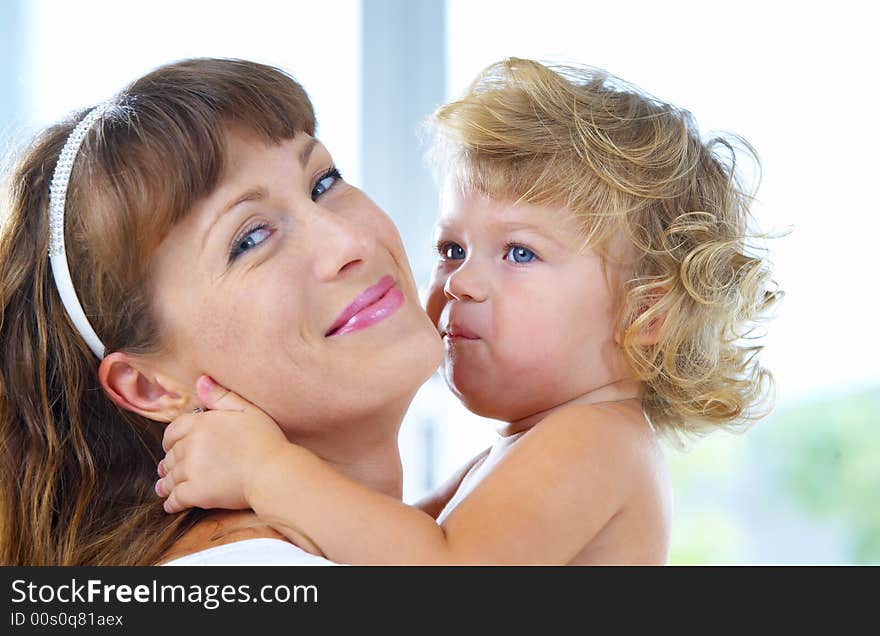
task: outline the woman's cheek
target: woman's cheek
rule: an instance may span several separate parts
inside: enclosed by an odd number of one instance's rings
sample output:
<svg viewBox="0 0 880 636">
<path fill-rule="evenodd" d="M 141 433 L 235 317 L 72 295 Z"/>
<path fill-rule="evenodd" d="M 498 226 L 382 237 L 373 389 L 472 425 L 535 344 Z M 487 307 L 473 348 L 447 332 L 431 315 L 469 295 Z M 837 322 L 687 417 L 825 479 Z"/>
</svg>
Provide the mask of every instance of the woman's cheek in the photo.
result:
<svg viewBox="0 0 880 636">
<path fill-rule="evenodd" d="M 434 325 L 437 326 L 443 309 L 447 301 L 444 290 L 448 274 L 442 267 L 441 264 L 436 264 L 433 270 L 432 275 L 427 294 L 425 310 Z"/>
</svg>

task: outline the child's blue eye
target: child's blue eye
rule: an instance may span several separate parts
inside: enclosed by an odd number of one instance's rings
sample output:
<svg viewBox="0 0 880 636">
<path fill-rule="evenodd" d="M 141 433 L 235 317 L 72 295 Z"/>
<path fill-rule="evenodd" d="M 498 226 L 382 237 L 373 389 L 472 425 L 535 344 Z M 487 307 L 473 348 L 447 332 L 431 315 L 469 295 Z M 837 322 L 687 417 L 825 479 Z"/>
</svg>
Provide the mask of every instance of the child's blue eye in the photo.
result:
<svg viewBox="0 0 880 636">
<path fill-rule="evenodd" d="M 271 235 L 271 231 L 264 225 L 260 225 L 247 231 L 241 238 L 235 242 L 231 251 L 229 261 L 231 262 L 245 252 L 255 247 L 263 242 Z"/>
<path fill-rule="evenodd" d="M 510 246 L 506 254 L 507 259 L 517 263 L 528 263 L 537 258 L 537 255 L 531 250 L 525 247 L 517 245 Z"/>
<path fill-rule="evenodd" d="M 342 176 L 338 169 L 332 167 L 322 175 L 317 181 L 311 192 L 311 199 L 315 201 L 333 187 L 338 181 L 342 180 Z"/>
<path fill-rule="evenodd" d="M 442 245 L 440 250 L 442 255 L 446 258 L 452 260 L 463 260 L 466 256 L 465 250 L 459 245 L 453 242 L 449 242 Z"/>
</svg>

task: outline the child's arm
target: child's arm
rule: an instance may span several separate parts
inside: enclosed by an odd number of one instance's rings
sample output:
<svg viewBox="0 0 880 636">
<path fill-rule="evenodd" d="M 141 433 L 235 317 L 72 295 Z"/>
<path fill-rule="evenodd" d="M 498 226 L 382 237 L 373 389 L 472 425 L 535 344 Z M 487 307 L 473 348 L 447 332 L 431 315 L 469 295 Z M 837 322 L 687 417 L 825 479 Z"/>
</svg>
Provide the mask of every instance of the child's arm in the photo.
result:
<svg viewBox="0 0 880 636">
<path fill-rule="evenodd" d="M 637 462 L 626 432 L 632 427 L 608 425 L 609 420 L 622 417 L 612 408 L 586 407 L 553 414 L 520 439 L 489 475 L 459 505 L 440 528 L 428 514 L 348 479 L 303 447 L 275 442 L 263 446 L 262 452 L 249 455 L 240 443 L 233 446 L 227 458 L 245 460 L 247 467 L 232 469 L 225 460 L 219 462 L 229 474 L 243 496 L 225 502 L 245 502 L 262 518 L 296 541 L 307 534 L 332 561 L 362 564 L 566 563 L 571 560 L 592 537 L 620 510 L 634 481 Z M 223 482 L 191 466 L 187 478 L 177 488 L 169 476 L 160 492 L 171 492 L 172 510 L 197 505 L 216 506 L 218 501 L 200 500 L 196 493 L 200 488 L 220 488 Z M 208 440 L 221 433 L 213 423 L 200 432 Z M 238 425 L 238 441 L 248 438 Z M 186 452 L 186 461 L 199 456 L 196 452 Z"/>
</svg>

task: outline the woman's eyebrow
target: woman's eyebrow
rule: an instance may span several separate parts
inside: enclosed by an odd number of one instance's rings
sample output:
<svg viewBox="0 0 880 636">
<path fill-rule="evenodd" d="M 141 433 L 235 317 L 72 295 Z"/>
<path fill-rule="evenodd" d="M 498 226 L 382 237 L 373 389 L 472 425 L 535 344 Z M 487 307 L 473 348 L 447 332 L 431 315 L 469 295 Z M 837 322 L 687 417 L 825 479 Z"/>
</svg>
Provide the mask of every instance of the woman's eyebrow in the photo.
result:
<svg viewBox="0 0 880 636">
<path fill-rule="evenodd" d="M 224 215 L 240 204 L 247 202 L 259 200 L 266 197 L 266 192 L 264 188 L 258 186 L 249 189 L 239 196 L 218 215 L 218 217 Z"/>
<path fill-rule="evenodd" d="M 220 218 L 242 203 L 257 201 L 267 197 L 267 190 L 262 186 L 254 186 L 245 191 L 223 207 L 220 210 L 213 218 L 210 225 L 203 236 L 202 245 L 202 250 L 212 229 Z M 311 155 L 318 144 L 318 140 L 314 138 L 310 138 L 306 143 L 298 155 L 298 159 L 303 168 L 306 168 Z"/>
<path fill-rule="evenodd" d="M 250 188 L 237 197 L 220 211 L 213 220 L 212 225 L 223 216 L 239 205 L 248 202 L 257 201 L 267 197 L 266 188 L 260 186 L 256 186 L 251 188 Z"/>
<path fill-rule="evenodd" d="M 222 209 L 216 216 L 215 221 L 241 203 L 259 200 L 266 197 L 266 190 L 261 186 L 255 186 L 247 190 Z M 314 149 L 319 142 L 314 138 L 310 138 L 298 155 L 298 159 L 301 165 L 305 168 Z"/>
<path fill-rule="evenodd" d="M 201 247 L 201 252 L 203 250 L 211 231 L 216 225 L 218 220 L 239 205 L 248 202 L 257 201 L 266 197 L 266 190 L 261 186 L 257 186 L 248 189 L 225 206 L 216 214 L 207 228 L 202 238 Z"/>
<path fill-rule="evenodd" d="M 312 137 L 306 144 L 301 151 L 299 155 L 299 161 L 303 168 L 306 168 L 309 159 L 314 149 L 318 143 L 318 140 Z"/>
</svg>

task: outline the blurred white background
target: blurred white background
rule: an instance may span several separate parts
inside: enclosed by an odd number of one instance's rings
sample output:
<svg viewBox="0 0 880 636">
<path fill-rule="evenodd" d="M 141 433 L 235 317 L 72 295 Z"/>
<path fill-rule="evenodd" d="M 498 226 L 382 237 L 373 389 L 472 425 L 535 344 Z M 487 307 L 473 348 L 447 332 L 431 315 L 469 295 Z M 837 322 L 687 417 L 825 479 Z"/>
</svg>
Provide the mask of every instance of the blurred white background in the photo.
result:
<svg viewBox="0 0 880 636">
<path fill-rule="evenodd" d="M 306 2 L 175 2 L 160 0 L 136 7 L 107 0 L 11 0 L 0 7 L 0 134 L 4 152 L 71 110 L 98 102 L 157 65 L 190 56 L 244 57 L 281 66 L 303 83 L 315 103 L 321 135 L 347 179 L 375 198 L 399 224 L 419 283 L 425 285 L 433 256 L 429 240 L 437 196 L 421 160 L 419 124 L 437 105 L 462 93 L 480 68 L 509 55 L 598 66 L 694 113 L 702 131 L 725 130 L 742 135 L 758 149 L 764 174 L 755 213 L 762 230 L 792 232 L 768 244 L 785 298 L 766 341 L 765 361 L 778 379 L 778 410 L 742 438 L 717 434 L 684 454 L 670 448 L 677 495 L 672 563 L 747 563 L 880 562 L 880 442 L 877 411 L 880 406 L 880 345 L 870 330 L 879 305 L 873 268 L 880 225 L 880 204 L 874 193 L 880 145 L 877 24 L 866 4 L 848 0 L 832 3 L 638 1 L 614 4 L 551 0 L 538 2 L 439 0 L 338 0 L 330 6 Z M 493 440 L 493 423 L 468 414 L 435 376 L 419 393 L 406 420 L 400 442 L 406 469 L 405 500 L 416 498 Z"/>
</svg>

